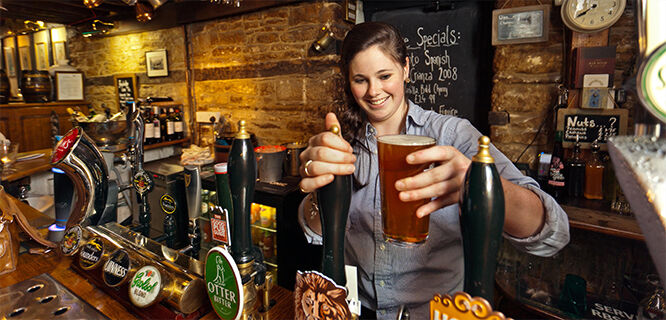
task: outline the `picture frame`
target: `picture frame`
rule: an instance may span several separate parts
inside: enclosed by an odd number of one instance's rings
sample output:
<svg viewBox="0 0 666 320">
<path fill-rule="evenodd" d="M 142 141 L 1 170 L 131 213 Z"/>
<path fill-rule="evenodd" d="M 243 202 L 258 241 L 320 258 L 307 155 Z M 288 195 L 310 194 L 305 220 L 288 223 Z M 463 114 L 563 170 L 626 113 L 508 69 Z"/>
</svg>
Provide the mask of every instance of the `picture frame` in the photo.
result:
<svg viewBox="0 0 666 320">
<path fill-rule="evenodd" d="M 19 55 L 20 69 L 23 70 L 31 70 L 33 69 L 31 56 L 30 55 L 30 47 L 26 46 L 23 46 L 18 48 Z"/>
<path fill-rule="evenodd" d="M 6 70 L 8 77 L 16 77 L 17 73 L 16 72 L 16 67 L 14 49 L 13 47 L 4 47 L 4 53 Z"/>
<path fill-rule="evenodd" d="M 350 23 L 355 24 L 357 19 L 356 18 L 357 4 L 357 0 L 345 0 L 345 20 Z"/>
<path fill-rule="evenodd" d="M 67 59 L 66 52 L 65 44 L 64 40 L 59 42 L 53 42 L 52 46 L 53 46 L 54 63 L 56 64 L 60 61 Z"/>
<path fill-rule="evenodd" d="M 492 45 L 499 45 L 529 43 L 542 42 L 548 41 L 548 36 L 551 5 L 536 5 L 532 6 L 527 6 L 503 9 L 497 9 L 492 11 Z"/>
<path fill-rule="evenodd" d="M 36 43 L 35 46 L 36 68 L 38 70 L 48 70 L 49 64 L 48 48 L 46 43 Z"/>
<path fill-rule="evenodd" d="M 168 76 L 168 69 L 167 50 L 159 50 L 157 51 L 150 51 L 146 52 L 146 69 L 148 77 L 161 77 Z"/>
<path fill-rule="evenodd" d="M 84 81 L 82 72 L 70 71 L 56 71 L 55 75 L 56 97 L 56 101 L 75 101 L 84 100 Z"/>
</svg>

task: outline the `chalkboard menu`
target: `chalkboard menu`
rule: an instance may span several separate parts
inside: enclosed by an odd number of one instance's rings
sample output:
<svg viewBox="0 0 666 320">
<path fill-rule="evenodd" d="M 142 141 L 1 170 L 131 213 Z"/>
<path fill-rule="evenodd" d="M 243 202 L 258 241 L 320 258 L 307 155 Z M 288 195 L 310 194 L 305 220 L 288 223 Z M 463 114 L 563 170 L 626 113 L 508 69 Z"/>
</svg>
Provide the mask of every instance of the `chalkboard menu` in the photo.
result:
<svg viewBox="0 0 666 320">
<path fill-rule="evenodd" d="M 628 109 L 606 109 L 596 110 L 572 108 L 558 109 L 558 119 L 557 130 L 563 131 L 563 147 L 572 147 L 578 138 L 578 140 L 583 148 L 588 148 L 596 139 L 602 150 L 606 150 L 606 143 L 609 137 L 620 135 L 624 135 L 626 131 L 628 113 Z"/>
<path fill-rule="evenodd" d="M 136 76 L 133 74 L 127 74 L 125 75 L 118 75 L 114 76 L 114 84 L 116 89 L 116 93 L 118 98 L 118 103 L 119 107 L 123 108 L 127 101 L 135 101 L 138 94 L 138 89 L 136 85 Z"/>
<path fill-rule="evenodd" d="M 387 22 L 397 27 L 404 38 L 410 63 L 410 82 L 406 86 L 406 93 L 409 99 L 424 108 L 444 114 L 455 115 L 470 120 L 481 132 L 487 132 L 487 120 L 490 103 L 492 48 L 490 42 L 490 24 L 492 12 L 492 2 L 466 2 L 454 3 L 451 8 L 436 10 L 423 6 L 400 8 L 392 8 L 374 1 L 364 2 L 367 20 Z"/>
</svg>

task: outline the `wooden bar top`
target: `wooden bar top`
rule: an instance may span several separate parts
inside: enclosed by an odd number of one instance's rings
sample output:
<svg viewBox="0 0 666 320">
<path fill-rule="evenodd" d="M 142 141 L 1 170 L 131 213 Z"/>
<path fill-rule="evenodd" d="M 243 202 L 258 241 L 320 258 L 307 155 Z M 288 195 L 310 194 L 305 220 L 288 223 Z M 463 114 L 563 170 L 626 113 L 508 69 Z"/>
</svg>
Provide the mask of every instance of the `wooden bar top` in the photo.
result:
<svg viewBox="0 0 666 320">
<path fill-rule="evenodd" d="M 83 300 L 111 319 L 137 319 L 137 317 L 121 303 L 90 282 L 82 275 L 69 266 L 77 260 L 76 255 L 74 258 L 62 256 L 53 251 L 40 255 L 32 254 L 27 252 L 20 254 L 17 269 L 9 274 L 0 275 L 0 287 L 6 287 L 34 277 L 41 274 L 46 273 Z M 263 315 L 265 319 L 277 320 L 294 318 L 294 305 L 292 292 L 276 285 L 271 289 L 271 297 L 276 303 L 267 313 Z M 38 211 L 17 200 L 13 199 L 29 220 L 43 219 L 45 216 Z M 214 319 L 218 318 L 213 310 L 201 317 L 204 319 Z M 30 240 L 29 245 L 34 243 Z"/>
<path fill-rule="evenodd" d="M 13 162 L 9 171 L 3 171 L 0 177 L 0 182 L 11 182 L 43 171 L 50 170 L 51 166 L 50 161 L 52 149 L 43 149 L 20 153 L 17 155 L 17 159 L 33 155 L 35 156 L 40 155 L 40 156 L 33 159 L 19 161 Z"/>
</svg>

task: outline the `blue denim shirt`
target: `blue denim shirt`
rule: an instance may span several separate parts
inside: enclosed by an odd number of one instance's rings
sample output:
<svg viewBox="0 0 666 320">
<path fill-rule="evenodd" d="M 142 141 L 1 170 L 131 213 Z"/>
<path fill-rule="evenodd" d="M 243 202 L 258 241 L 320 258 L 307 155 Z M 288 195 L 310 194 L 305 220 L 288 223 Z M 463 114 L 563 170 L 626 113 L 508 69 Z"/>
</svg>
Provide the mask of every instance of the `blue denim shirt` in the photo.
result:
<svg viewBox="0 0 666 320">
<path fill-rule="evenodd" d="M 435 294 L 454 293 L 463 289 L 464 269 L 458 204 L 451 205 L 431 213 L 430 218 L 429 236 L 425 243 L 415 248 L 399 247 L 383 240 L 379 177 L 375 129 L 368 122 L 363 142 L 369 148 L 370 153 L 355 145 L 354 150 L 357 157 L 355 177 L 362 183 L 367 185 L 353 193 L 346 227 L 345 250 L 345 264 L 357 266 L 358 274 L 359 298 L 364 306 L 376 310 L 378 319 L 395 319 L 400 304 L 408 305 L 412 319 L 429 319 L 429 302 Z M 534 180 L 521 174 L 507 157 L 491 145 L 491 153 L 501 176 L 510 181 L 531 190 L 539 196 L 546 210 L 545 225 L 539 233 L 528 238 L 515 238 L 505 233 L 504 237 L 521 250 L 538 256 L 552 256 L 569 242 L 569 226 L 566 214 L 552 197 L 540 189 Z M 481 135 L 468 120 L 424 110 L 410 101 L 405 127 L 407 134 L 425 135 L 436 139 L 438 145 L 452 145 L 469 158 L 477 153 L 477 141 Z M 321 237 L 312 237 L 312 230 L 304 230 L 309 239 L 319 242 Z"/>
</svg>

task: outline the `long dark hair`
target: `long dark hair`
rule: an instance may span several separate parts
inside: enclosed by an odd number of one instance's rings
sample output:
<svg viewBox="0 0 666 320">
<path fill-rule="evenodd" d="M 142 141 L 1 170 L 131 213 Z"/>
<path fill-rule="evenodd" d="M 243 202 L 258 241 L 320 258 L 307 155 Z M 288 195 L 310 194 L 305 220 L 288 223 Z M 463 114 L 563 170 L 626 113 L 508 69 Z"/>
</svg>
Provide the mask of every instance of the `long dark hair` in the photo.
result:
<svg viewBox="0 0 666 320">
<path fill-rule="evenodd" d="M 407 53 L 403 38 L 395 27 L 386 23 L 380 22 L 364 22 L 353 27 L 347 34 L 343 42 L 342 47 L 340 61 L 340 68 L 343 75 L 345 98 L 347 106 L 340 116 L 342 131 L 345 139 L 353 145 L 357 142 L 364 130 L 364 125 L 367 120 L 366 115 L 357 103 L 354 98 L 351 91 L 349 75 L 349 67 L 352 60 L 358 53 L 377 44 L 381 50 L 403 66 L 406 63 Z"/>
</svg>

